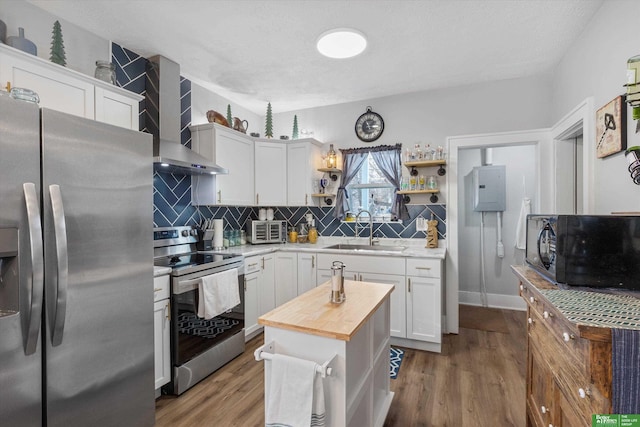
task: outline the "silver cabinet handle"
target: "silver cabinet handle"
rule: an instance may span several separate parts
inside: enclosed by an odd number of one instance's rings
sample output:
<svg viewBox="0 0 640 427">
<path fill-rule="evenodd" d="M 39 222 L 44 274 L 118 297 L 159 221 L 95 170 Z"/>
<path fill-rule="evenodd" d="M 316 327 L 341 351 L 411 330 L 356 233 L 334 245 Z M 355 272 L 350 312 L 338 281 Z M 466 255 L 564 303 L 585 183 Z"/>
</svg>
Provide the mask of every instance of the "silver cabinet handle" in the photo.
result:
<svg viewBox="0 0 640 427">
<path fill-rule="evenodd" d="M 26 338 L 24 343 L 25 349 L 25 354 L 29 355 L 35 352 L 37 345 L 41 321 L 43 294 L 44 268 L 42 230 L 39 206 L 39 198 L 34 183 L 23 183 L 23 190 L 25 198 L 30 248 L 31 266 L 31 274 L 27 274 L 27 282 L 30 286 L 27 290 L 27 294 L 30 298 L 29 309 L 27 313 L 27 322 Z"/>
<path fill-rule="evenodd" d="M 308 194 L 305 194 L 305 205 L 308 205 Z"/>
<path fill-rule="evenodd" d="M 48 311 L 50 317 L 52 346 L 56 346 L 62 343 L 66 314 L 68 275 L 68 251 L 65 216 L 61 193 L 59 185 L 50 185 L 49 188 L 51 203 L 54 229 L 55 251 L 57 263 L 57 276 L 48 279 L 48 289 L 51 293 L 51 297 L 46 300 L 50 306 Z"/>
<path fill-rule="evenodd" d="M 259 195 L 260 194 L 256 193 L 256 205 L 259 205 Z"/>
<path fill-rule="evenodd" d="M 408 292 L 411 292 L 411 278 L 406 279 L 408 280 Z"/>
<path fill-rule="evenodd" d="M 312 269 L 315 268 L 315 257 L 313 254 L 311 259 L 312 261 L 311 269 L 312 267 Z"/>
<path fill-rule="evenodd" d="M 416 266 L 415 269 L 418 270 L 431 270 L 431 267 L 424 267 Z"/>
<path fill-rule="evenodd" d="M 221 190 L 218 190 L 218 203 L 221 203 Z"/>
</svg>

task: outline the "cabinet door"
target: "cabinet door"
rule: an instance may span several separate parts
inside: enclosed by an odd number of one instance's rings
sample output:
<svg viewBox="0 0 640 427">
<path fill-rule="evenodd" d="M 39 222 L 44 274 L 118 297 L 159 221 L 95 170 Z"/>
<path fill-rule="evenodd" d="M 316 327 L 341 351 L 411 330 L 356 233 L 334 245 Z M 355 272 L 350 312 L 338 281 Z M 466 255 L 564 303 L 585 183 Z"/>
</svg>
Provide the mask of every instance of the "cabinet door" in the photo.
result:
<svg viewBox="0 0 640 427">
<path fill-rule="evenodd" d="M 276 306 L 279 306 L 289 301 L 297 296 L 297 254 L 293 252 L 276 252 L 275 271 L 276 284 L 275 289 L 275 298 Z"/>
<path fill-rule="evenodd" d="M 170 335 L 169 312 L 169 300 L 165 299 L 154 303 L 154 356 L 155 378 L 155 389 L 159 388 L 170 381 Z"/>
<path fill-rule="evenodd" d="M 316 286 L 326 283 L 326 282 L 331 280 L 331 270 L 321 269 L 317 269 L 316 278 Z"/>
<path fill-rule="evenodd" d="M 287 153 L 285 144 L 278 142 L 255 141 L 255 194 L 256 192 L 255 204 L 261 206 L 286 206 L 287 184 Z"/>
<path fill-rule="evenodd" d="M 405 338 L 407 333 L 407 325 L 405 293 L 405 276 L 364 273 L 359 274 L 359 275 L 359 280 L 367 282 L 393 284 L 395 287 L 390 296 L 390 330 L 391 336 Z"/>
<path fill-rule="evenodd" d="M 314 140 L 303 141 L 290 143 L 287 146 L 287 202 L 288 206 L 314 206 L 314 201 L 310 194 L 313 194 L 313 180 L 319 181 L 321 175 L 316 169 L 320 167 L 321 157 L 320 148 Z"/>
<path fill-rule="evenodd" d="M 252 140 L 242 135 L 236 135 L 228 131 L 216 130 L 215 145 L 215 151 L 216 155 L 215 160 L 217 164 L 229 170 L 229 175 L 216 175 L 218 203 L 226 205 L 240 205 L 245 206 L 254 204 L 254 149 Z"/>
<path fill-rule="evenodd" d="M 136 99 L 119 94 L 100 87 L 95 87 L 95 119 L 98 121 L 138 131 L 139 129 L 139 103 Z"/>
<path fill-rule="evenodd" d="M 90 119 L 95 119 L 94 106 L 94 85 L 78 77 L 72 75 L 70 71 L 55 64 L 48 63 L 39 58 L 17 52 L 13 53 L 1 52 L 0 57 L 0 73 L 3 87 L 9 81 L 12 87 L 28 88 L 36 92 L 40 99 L 39 107 L 43 107 Z"/>
<path fill-rule="evenodd" d="M 258 300 L 259 272 L 249 274 L 245 274 L 244 280 L 245 302 L 245 336 L 249 336 L 259 329 L 257 321 L 259 314 Z"/>
<path fill-rule="evenodd" d="M 407 276 L 407 292 L 406 296 L 407 312 L 407 338 L 424 341 L 439 343 L 441 342 L 441 286 L 440 279 L 434 278 L 427 278 L 412 276 Z"/>
<path fill-rule="evenodd" d="M 272 310 L 276 307 L 275 292 L 275 254 L 269 254 L 261 257 L 261 262 L 258 286 L 259 288 L 258 292 L 259 298 L 259 314 L 262 315 Z"/>
<path fill-rule="evenodd" d="M 297 253 L 297 294 L 300 295 L 310 290 L 316 286 L 316 271 L 317 267 L 315 254 L 303 253 Z"/>
</svg>

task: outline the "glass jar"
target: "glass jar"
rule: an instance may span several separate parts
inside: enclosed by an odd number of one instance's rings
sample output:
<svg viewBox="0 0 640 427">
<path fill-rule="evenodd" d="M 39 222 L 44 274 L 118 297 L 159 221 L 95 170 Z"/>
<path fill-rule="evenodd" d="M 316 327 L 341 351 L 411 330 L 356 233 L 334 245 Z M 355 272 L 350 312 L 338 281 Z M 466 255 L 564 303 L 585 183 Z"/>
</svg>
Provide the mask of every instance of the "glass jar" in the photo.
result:
<svg viewBox="0 0 640 427">
<path fill-rule="evenodd" d="M 98 60 L 96 63 L 96 67 L 94 77 L 105 82 L 115 85 L 116 83 L 115 65 L 111 62 Z"/>
<path fill-rule="evenodd" d="M 223 233 L 223 245 L 226 249 L 227 248 L 231 246 L 231 241 L 230 243 L 231 237 L 231 233 L 229 230 L 225 230 Z"/>
<path fill-rule="evenodd" d="M 240 244 L 242 245 L 246 245 L 247 243 L 246 235 L 246 231 L 245 230 L 241 230 L 240 233 Z"/>
<path fill-rule="evenodd" d="M 431 175 L 433 176 L 429 176 L 427 182 L 427 188 L 431 190 L 434 190 L 438 188 L 437 180 L 435 176 Z"/>
<path fill-rule="evenodd" d="M 298 234 L 294 227 L 291 227 L 289 231 L 289 242 L 292 243 L 297 243 Z"/>
<path fill-rule="evenodd" d="M 317 242 L 318 238 L 318 234 L 317 230 L 315 226 L 311 226 L 311 227 L 308 231 L 308 242 L 312 244 L 314 244 Z"/>
<path fill-rule="evenodd" d="M 418 189 L 421 190 L 425 190 L 426 188 L 426 179 L 424 175 L 420 175 L 418 181 Z"/>
</svg>

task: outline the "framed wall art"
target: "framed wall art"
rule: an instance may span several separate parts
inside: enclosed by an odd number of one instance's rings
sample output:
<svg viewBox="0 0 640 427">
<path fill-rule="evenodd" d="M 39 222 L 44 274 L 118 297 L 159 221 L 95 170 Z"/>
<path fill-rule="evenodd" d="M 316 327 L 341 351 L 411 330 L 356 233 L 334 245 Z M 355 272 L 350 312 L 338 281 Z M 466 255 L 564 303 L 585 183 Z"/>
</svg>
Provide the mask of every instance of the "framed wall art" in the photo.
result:
<svg viewBox="0 0 640 427">
<path fill-rule="evenodd" d="M 603 158 L 626 149 L 626 105 L 624 101 L 625 96 L 622 95 L 615 98 L 596 111 L 596 153 L 598 158 Z"/>
</svg>

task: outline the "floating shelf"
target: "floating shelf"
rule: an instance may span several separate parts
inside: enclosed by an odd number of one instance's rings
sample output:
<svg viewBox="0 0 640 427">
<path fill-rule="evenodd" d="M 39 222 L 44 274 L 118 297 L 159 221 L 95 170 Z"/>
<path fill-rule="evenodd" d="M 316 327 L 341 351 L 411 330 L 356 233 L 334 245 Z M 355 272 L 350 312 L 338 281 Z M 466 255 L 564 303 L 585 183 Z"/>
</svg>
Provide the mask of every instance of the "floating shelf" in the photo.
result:
<svg viewBox="0 0 640 427">
<path fill-rule="evenodd" d="M 437 203 L 438 199 L 437 193 L 439 193 L 439 189 L 429 189 L 425 190 L 407 190 L 397 191 L 397 194 L 401 194 L 404 195 L 404 203 L 410 203 L 411 199 L 409 195 L 414 194 L 431 194 L 430 201 L 433 203 Z"/>
<path fill-rule="evenodd" d="M 439 189 L 430 189 L 426 190 L 405 190 L 397 191 L 397 194 L 420 194 L 435 193 L 439 193 Z"/>
<path fill-rule="evenodd" d="M 324 173 L 328 173 L 332 181 L 337 181 L 338 178 L 337 174 L 342 173 L 341 169 L 335 168 L 318 168 L 317 170 Z"/>
<path fill-rule="evenodd" d="M 409 161 L 404 163 L 404 166 L 410 169 L 410 176 L 417 176 L 418 172 L 416 168 L 425 167 L 430 167 L 439 166 L 437 173 L 439 176 L 443 176 L 447 173 L 443 165 L 446 165 L 446 160 L 423 160 L 419 161 Z"/>
<path fill-rule="evenodd" d="M 404 162 L 404 164 L 407 168 L 418 167 L 426 167 L 433 166 L 446 165 L 446 160 L 422 160 L 418 161 L 408 161 Z"/>
</svg>

